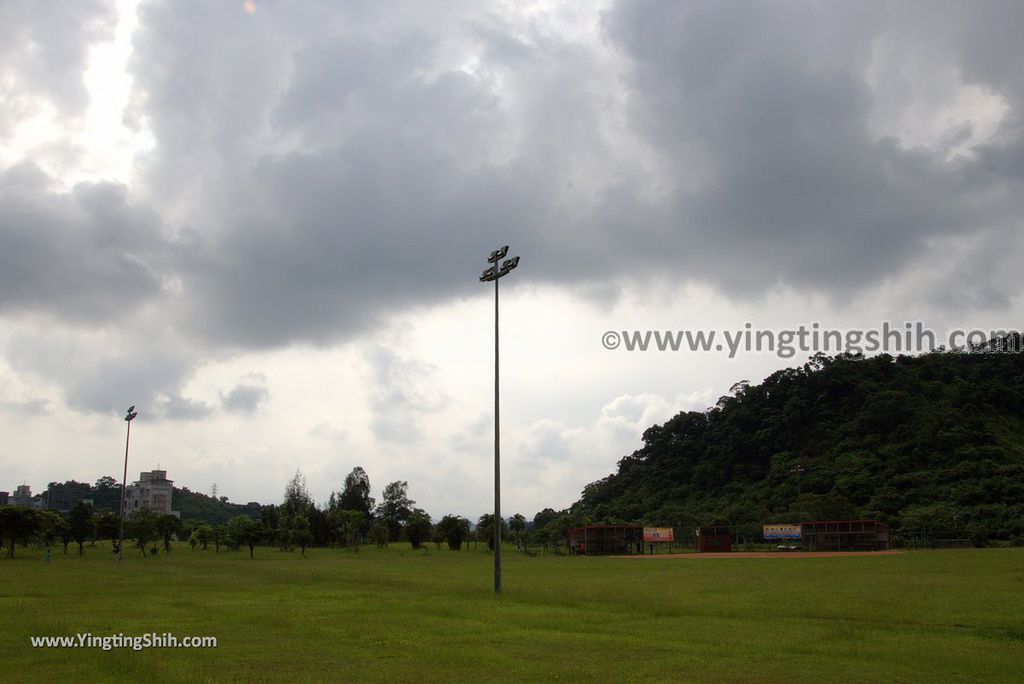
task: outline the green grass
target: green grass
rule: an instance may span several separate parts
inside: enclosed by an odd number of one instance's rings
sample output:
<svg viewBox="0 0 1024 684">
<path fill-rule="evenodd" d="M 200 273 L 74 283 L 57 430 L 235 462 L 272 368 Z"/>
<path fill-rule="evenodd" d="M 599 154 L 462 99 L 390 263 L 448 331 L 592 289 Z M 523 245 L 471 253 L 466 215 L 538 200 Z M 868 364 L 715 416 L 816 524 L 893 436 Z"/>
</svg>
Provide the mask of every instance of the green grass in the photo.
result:
<svg viewBox="0 0 1024 684">
<path fill-rule="evenodd" d="M 194 551 L 179 545 L 170 556 L 143 558 L 131 555 L 118 567 L 105 548 L 88 548 L 85 559 L 58 555 L 46 564 L 40 550 L 18 549 L 15 561 L 0 560 L 0 657 L 5 673 L 43 681 L 431 681 L 595 681 L 1020 682 L 1024 668 L 1024 549 L 923 551 L 894 556 L 805 559 L 662 560 L 505 555 L 505 594 L 492 596 L 492 556 L 478 551 L 414 551 L 403 545 L 357 552 L 314 548 L 309 557 L 259 548 L 255 562 L 242 552 Z M 199 650 L 32 649 L 31 635 L 73 635 L 82 632 L 137 635 L 149 632 L 217 636 L 219 648 Z"/>
</svg>

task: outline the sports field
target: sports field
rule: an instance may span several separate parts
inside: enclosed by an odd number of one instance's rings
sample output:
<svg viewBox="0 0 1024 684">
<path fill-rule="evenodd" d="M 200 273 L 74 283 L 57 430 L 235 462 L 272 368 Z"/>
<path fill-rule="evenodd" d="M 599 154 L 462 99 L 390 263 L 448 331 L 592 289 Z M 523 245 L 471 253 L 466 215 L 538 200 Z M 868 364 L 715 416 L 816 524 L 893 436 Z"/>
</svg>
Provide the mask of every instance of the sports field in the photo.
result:
<svg viewBox="0 0 1024 684">
<path fill-rule="evenodd" d="M 505 555 L 505 594 L 497 600 L 492 593 L 492 557 L 481 551 L 414 550 L 394 544 L 387 550 L 313 549 L 308 556 L 258 548 L 254 562 L 243 552 L 193 551 L 180 545 L 168 556 L 143 558 L 129 554 L 119 568 L 104 547 L 87 548 L 85 559 L 56 554 L 48 564 L 39 550 L 18 549 L 15 560 L 0 560 L 0 655 L 5 681 L 466 681 L 586 681 L 1021 682 L 1024 674 L 1024 549 L 956 550 L 838 558 L 727 558 L 688 562 L 673 560 Z M 30 647 L 31 636 L 71 636 L 88 632 L 94 635 L 163 633 L 218 637 L 215 649 L 47 649 Z"/>
</svg>

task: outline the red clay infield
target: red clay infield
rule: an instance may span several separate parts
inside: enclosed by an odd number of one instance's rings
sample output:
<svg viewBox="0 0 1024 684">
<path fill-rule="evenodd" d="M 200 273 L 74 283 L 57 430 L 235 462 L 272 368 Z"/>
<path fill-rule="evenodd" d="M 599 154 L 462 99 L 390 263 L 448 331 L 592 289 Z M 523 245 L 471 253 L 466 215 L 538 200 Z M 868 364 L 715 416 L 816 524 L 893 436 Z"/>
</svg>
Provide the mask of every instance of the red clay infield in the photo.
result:
<svg viewBox="0 0 1024 684">
<path fill-rule="evenodd" d="M 618 558 L 651 559 L 710 559 L 733 558 L 739 559 L 748 558 L 821 558 L 850 557 L 899 555 L 905 552 L 901 550 L 884 550 L 880 551 L 823 552 L 738 552 L 716 553 L 692 553 L 616 556 Z"/>
</svg>

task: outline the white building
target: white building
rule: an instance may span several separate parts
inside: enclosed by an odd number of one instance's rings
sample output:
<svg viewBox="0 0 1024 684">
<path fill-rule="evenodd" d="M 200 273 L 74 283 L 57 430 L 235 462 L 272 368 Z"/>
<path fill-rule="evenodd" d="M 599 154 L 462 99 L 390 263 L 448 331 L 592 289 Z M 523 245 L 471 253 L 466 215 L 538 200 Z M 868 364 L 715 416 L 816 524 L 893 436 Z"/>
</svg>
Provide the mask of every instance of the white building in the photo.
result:
<svg viewBox="0 0 1024 684">
<path fill-rule="evenodd" d="M 167 479 L 165 470 L 154 470 L 140 473 L 140 479 L 127 487 L 125 498 L 125 514 L 130 515 L 135 511 L 143 508 L 147 508 L 159 514 L 169 514 L 180 518 L 180 512 L 172 510 L 173 481 Z"/>
<path fill-rule="evenodd" d="M 33 497 L 30 486 L 26 484 L 17 486 L 14 494 L 10 499 L 11 504 L 17 506 L 24 506 L 34 508 L 41 508 L 41 503 L 39 497 Z"/>
</svg>

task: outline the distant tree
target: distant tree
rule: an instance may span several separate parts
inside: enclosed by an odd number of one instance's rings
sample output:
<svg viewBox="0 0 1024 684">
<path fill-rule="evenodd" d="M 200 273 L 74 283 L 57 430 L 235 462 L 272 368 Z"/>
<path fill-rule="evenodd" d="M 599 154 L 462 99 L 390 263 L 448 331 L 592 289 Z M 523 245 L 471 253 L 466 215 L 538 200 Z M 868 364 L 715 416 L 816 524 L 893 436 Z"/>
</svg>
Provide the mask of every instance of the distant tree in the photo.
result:
<svg viewBox="0 0 1024 684">
<path fill-rule="evenodd" d="M 63 555 L 67 555 L 67 550 L 72 538 L 71 526 L 66 517 L 62 516 L 62 524 L 59 531 L 59 535 L 62 545 L 62 551 Z"/>
<path fill-rule="evenodd" d="M 56 511 L 50 510 L 41 512 L 39 518 L 38 537 L 43 546 L 48 547 L 52 546 L 61 535 L 61 528 L 67 524 L 63 517 Z"/>
<path fill-rule="evenodd" d="M 119 483 L 113 476 L 103 476 L 98 478 L 94 486 L 97 489 L 119 489 Z"/>
<path fill-rule="evenodd" d="M 118 511 L 120 504 L 121 485 L 118 480 L 113 477 L 108 475 L 99 478 L 90 489 L 89 496 L 93 501 L 94 505 L 98 511 L 108 509 L 112 511 Z M 111 540 L 116 537 L 110 537 Z"/>
<path fill-rule="evenodd" d="M 96 517 L 95 532 L 98 539 L 112 540 L 117 539 L 120 532 L 120 519 L 118 515 L 111 511 L 103 511 L 98 513 Z"/>
<path fill-rule="evenodd" d="M 446 540 L 446 533 L 444 528 L 439 523 L 433 526 L 431 539 L 435 543 L 437 550 L 440 550 L 441 546 Z"/>
<path fill-rule="evenodd" d="M 387 521 L 383 519 L 377 519 L 371 528 L 370 533 L 370 538 L 377 546 L 380 549 L 386 548 L 389 541 L 389 526 Z"/>
<path fill-rule="evenodd" d="M 302 555 L 306 556 L 306 547 L 313 543 L 313 534 L 309 528 L 309 520 L 305 515 L 300 515 L 293 518 L 289 532 L 289 537 L 294 545 L 299 547 L 302 551 Z"/>
<path fill-rule="evenodd" d="M 340 544 L 347 548 L 358 549 L 361 537 L 361 530 L 364 520 L 363 511 L 338 509 L 329 514 L 332 524 L 335 529 Z"/>
<path fill-rule="evenodd" d="M 464 541 L 468 538 L 470 531 L 469 521 L 457 515 L 446 515 L 438 524 L 443 533 L 450 550 L 460 550 Z"/>
<path fill-rule="evenodd" d="M 511 534 L 511 538 L 515 543 L 517 547 L 521 549 L 523 545 L 523 536 L 527 523 L 525 516 L 517 513 L 510 518 L 508 522 L 508 528 Z"/>
<path fill-rule="evenodd" d="M 158 536 L 162 542 L 165 553 L 170 553 L 172 538 L 178 534 L 181 529 L 181 522 L 177 517 L 167 514 L 162 514 L 157 517 L 156 524 Z"/>
<path fill-rule="evenodd" d="M 316 546 L 327 546 L 331 541 L 332 531 L 330 521 L 327 510 L 322 510 L 314 504 L 308 509 L 307 516 L 309 523 L 309 528 L 313 539 L 312 544 Z"/>
<path fill-rule="evenodd" d="M 396 481 L 387 485 L 384 489 L 382 502 L 377 506 L 376 513 L 377 517 L 384 520 L 388 526 L 389 538 L 397 540 L 400 536 L 403 524 L 408 520 L 415 502 L 408 497 L 408 483 L 404 481 Z"/>
<path fill-rule="evenodd" d="M 552 551 L 566 539 L 569 527 L 569 516 L 562 515 L 557 518 L 548 522 L 542 529 L 536 532 L 546 550 L 549 545 Z"/>
<path fill-rule="evenodd" d="M 70 512 L 69 517 L 69 523 L 73 540 L 78 544 L 78 556 L 84 556 L 84 542 L 95 534 L 95 530 L 96 520 L 93 505 L 79 501 Z"/>
<path fill-rule="evenodd" d="M 146 554 L 147 546 L 158 538 L 158 527 L 157 522 L 159 515 L 147 508 L 141 508 L 132 512 L 127 521 L 126 535 L 135 540 L 135 545 L 144 557 Z"/>
<path fill-rule="evenodd" d="M 281 526 L 280 513 L 278 507 L 271 505 L 265 505 L 260 508 L 259 515 L 260 523 L 266 536 L 264 541 L 268 544 L 275 544 L 280 542 L 279 533 Z"/>
<path fill-rule="evenodd" d="M 546 508 L 535 514 L 532 523 L 532 529 L 538 529 L 542 528 L 551 521 L 556 519 L 559 515 L 557 512 L 550 508 Z"/>
<path fill-rule="evenodd" d="M 548 552 L 548 545 L 551 544 L 551 533 L 549 530 L 547 525 L 530 531 L 530 535 L 534 538 L 534 543 L 540 545 L 542 551 L 546 553 Z"/>
<path fill-rule="evenodd" d="M 215 546 L 215 553 L 219 553 L 220 545 L 225 539 L 225 533 L 222 525 L 215 525 L 211 527 L 210 534 L 210 538 L 213 542 Z"/>
<path fill-rule="evenodd" d="M 411 544 L 413 549 L 419 549 L 423 543 L 430 539 L 432 531 L 432 522 L 430 517 L 423 509 L 415 508 L 412 511 L 404 528 L 405 535 Z"/>
<path fill-rule="evenodd" d="M 198 543 L 202 550 L 207 550 L 209 541 L 211 540 L 213 531 L 211 526 L 205 522 L 197 525 L 193 530 L 190 536 L 190 543 L 194 549 Z"/>
<path fill-rule="evenodd" d="M 8 558 L 13 559 L 14 555 L 15 545 L 19 543 L 24 545 L 38 533 L 39 525 L 39 516 L 38 511 L 24 506 L 6 506 L 0 508 L 0 540 L 8 545 Z"/>
<path fill-rule="evenodd" d="M 375 499 L 370 496 L 370 482 L 367 474 L 362 467 L 357 466 L 346 476 L 343 489 L 337 498 L 336 507 L 342 510 L 352 510 L 359 511 L 363 516 L 363 523 L 360 531 L 364 532 L 368 529 L 374 508 Z"/>
<path fill-rule="evenodd" d="M 194 550 L 198 542 L 193 537 L 193 532 L 200 523 L 198 520 L 185 520 L 181 522 L 178 534 L 178 539 L 188 542 L 193 550 Z"/>
<path fill-rule="evenodd" d="M 298 516 L 305 516 L 312 505 L 312 500 L 308 492 L 305 477 L 298 469 L 293 477 L 286 486 L 284 496 L 284 500 L 281 506 L 282 517 L 286 518 L 292 518 Z"/>
<path fill-rule="evenodd" d="M 494 514 L 484 514 L 479 518 L 476 531 L 478 539 L 486 542 L 489 550 L 494 551 Z M 508 526 L 502 518 L 501 523 L 502 538 L 505 539 Z"/>
<path fill-rule="evenodd" d="M 229 521 L 225 526 L 226 532 L 233 548 L 239 548 L 244 545 L 248 547 L 251 559 L 254 559 L 254 549 L 259 540 L 260 534 L 260 525 L 247 516 L 241 515 Z"/>
</svg>

